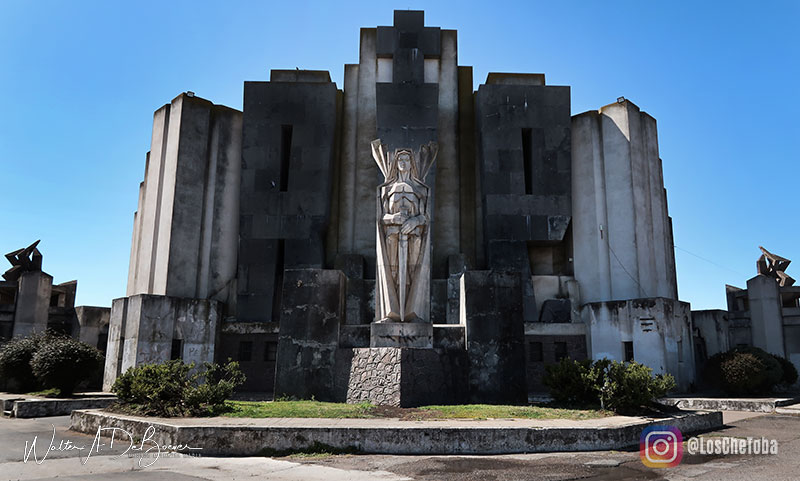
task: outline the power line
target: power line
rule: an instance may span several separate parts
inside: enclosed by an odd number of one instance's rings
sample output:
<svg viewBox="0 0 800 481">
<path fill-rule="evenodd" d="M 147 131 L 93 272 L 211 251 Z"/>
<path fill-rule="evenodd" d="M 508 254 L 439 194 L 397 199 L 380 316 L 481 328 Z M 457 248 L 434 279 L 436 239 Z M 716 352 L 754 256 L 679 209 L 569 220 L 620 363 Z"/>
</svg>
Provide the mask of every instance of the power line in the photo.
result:
<svg viewBox="0 0 800 481">
<path fill-rule="evenodd" d="M 673 245 L 674 248 L 682 251 L 697 258 L 709 263 L 717 267 L 736 273 L 743 276 L 747 277 L 747 274 L 744 274 L 738 271 L 722 265 L 701 256 L 693 253 L 676 245 Z"/>
<path fill-rule="evenodd" d="M 625 267 L 616 254 L 611 246 L 610 240 L 607 244 L 610 251 L 620 266 L 623 270 L 638 286 L 644 297 L 649 297 L 644 289 L 639 282 Z"/>
</svg>

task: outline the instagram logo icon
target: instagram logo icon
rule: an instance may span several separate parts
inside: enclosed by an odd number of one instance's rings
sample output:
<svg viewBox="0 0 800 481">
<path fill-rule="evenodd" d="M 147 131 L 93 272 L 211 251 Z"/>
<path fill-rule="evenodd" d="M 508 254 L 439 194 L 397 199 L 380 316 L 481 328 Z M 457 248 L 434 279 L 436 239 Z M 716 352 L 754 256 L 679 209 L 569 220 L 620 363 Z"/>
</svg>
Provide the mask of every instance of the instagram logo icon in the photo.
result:
<svg viewBox="0 0 800 481">
<path fill-rule="evenodd" d="M 645 466 L 653 468 L 664 468 L 677 466 L 681 462 L 683 454 L 682 435 L 678 428 L 671 426 L 650 426 L 643 431 L 640 438 L 640 458 Z"/>
</svg>

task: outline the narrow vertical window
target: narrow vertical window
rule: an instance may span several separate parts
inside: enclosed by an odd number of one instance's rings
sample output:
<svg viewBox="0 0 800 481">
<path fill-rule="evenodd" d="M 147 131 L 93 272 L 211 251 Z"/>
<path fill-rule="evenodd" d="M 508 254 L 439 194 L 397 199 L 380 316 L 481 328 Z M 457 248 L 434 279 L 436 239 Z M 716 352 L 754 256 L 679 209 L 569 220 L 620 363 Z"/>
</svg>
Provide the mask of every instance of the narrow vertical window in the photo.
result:
<svg viewBox="0 0 800 481">
<path fill-rule="evenodd" d="M 280 192 L 286 192 L 288 188 L 289 166 L 291 157 L 292 135 L 292 125 L 282 125 L 281 130 L 280 164 Z"/>
<path fill-rule="evenodd" d="M 522 141 L 523 161 L 525 188 L 525 194 L 529 195 L 533 193 L 532 178 L 532 161 L 533 163 L 531 143 L 532 134 L 530 128 L 522 128 Z"/>
<path fill-rule="evenodd" d="M 624 354 L 624 358 L 625 362 L 628 362 L 633 361 L 634 357 L 633 342 L 631 341 L 625 341 L 623 342 Z"/>
<path fill-rule="evenodd" d="M 266 342 L 265 344 L 264 357 L 264 361 L 269 362 L 275 362 L 277 357 L 277 342 Z"/>
</svg>

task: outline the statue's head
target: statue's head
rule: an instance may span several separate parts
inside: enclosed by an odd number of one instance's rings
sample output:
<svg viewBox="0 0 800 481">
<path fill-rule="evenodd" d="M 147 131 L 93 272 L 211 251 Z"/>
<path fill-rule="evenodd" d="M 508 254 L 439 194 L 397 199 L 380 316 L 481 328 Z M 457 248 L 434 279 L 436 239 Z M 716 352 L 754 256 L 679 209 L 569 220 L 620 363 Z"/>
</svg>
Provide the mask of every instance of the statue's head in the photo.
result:
<svg viewBox="0 0 800 481">
<path fill-rule="evenodd" d="M 399 150 L 396 155 L 396 160 L 397 168 L 399 172 L 409 172 L 411 169 L 412 159 L 412 155 L 411 151 L 407 150 Z"/>
</svg>

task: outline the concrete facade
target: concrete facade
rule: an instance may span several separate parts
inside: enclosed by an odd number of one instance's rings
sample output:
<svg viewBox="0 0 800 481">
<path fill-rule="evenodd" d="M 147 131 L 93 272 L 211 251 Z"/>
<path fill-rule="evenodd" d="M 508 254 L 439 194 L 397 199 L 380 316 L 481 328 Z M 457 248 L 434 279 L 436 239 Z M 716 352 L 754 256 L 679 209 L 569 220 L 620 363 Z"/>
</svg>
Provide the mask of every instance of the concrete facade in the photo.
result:
<svg viewBox="0 0 800 481">
<path fill-rule="evenodd" d="M 654 119 L 625 99 L 595 111 L 571 117 L 570 87 L 546 85 L 544 74 L 491 73 L 475 92 L 471 67 L 458 66 L 457 31 L 426 26 L 422 11 L 395 11 L 393 25 L 361 29 L 358 63 L 345 65 L 343 90 L 334 85 L 327 71 L 272 70 L 269 81 L 244 82 L 243 113 L 185 94 L 155 112 L 152 144 L 135 214 L 127 297 L 115 300 L 110 319 L 106 386 L 125 368 L 150 360 L 163 360 L 176 338 L 174 318 L 182 303 L 209 303 L 203 312 L 193 311 L 193 322 L 202 324 L 202 358 L 239 359 L 248 376 L 246 389 L 303 397 L 412 404 L 438 399 L 523 403 L 527 393 L 538 391 L 544 366 L 562 357 L 634 359 L 677 377 L 682 388 L 694 381 L 693 327 L 688 305 L 678 300 L 672 237 Z M 425 182 L 429 187 L 430 268 L 423 274 L 431 289 L 424 324 L 376 325 L 376 188 L 384 180 L 372 157 L 371 142 L 379 138 L 389 149 L 414 149 L 432 140 L 438 144 L 438 157 Z M 411 381 L 426 370 L 446 387 L 442 397 Z M 396 381 L 391 386 L 374 384 L 376 369 Z"/>
</svg>

